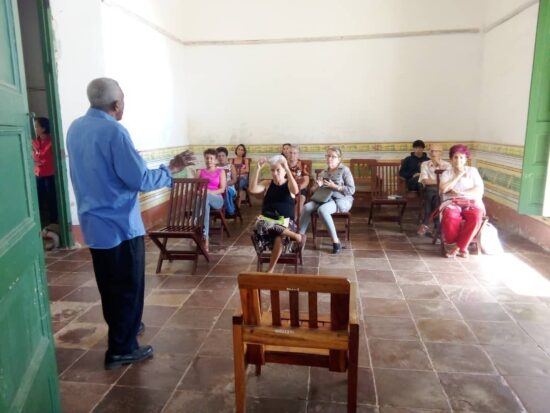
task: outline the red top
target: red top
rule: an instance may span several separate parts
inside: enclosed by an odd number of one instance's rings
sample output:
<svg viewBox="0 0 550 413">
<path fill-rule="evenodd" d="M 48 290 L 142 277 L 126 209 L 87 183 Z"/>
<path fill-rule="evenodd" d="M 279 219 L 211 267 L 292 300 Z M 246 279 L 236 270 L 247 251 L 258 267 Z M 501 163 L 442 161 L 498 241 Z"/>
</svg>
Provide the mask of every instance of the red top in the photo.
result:
<svg viewBox="0 0 550 413">
<path fill-rule="evenodd" d="M 36 176 L 40 176 L 42 177 L 54 175 L 55 169 L 51 136 L 48 134 L 44 134 L 37 138 L 32 140 L 33 154 L 35 165 L 34 171 Z"/>
</svg>

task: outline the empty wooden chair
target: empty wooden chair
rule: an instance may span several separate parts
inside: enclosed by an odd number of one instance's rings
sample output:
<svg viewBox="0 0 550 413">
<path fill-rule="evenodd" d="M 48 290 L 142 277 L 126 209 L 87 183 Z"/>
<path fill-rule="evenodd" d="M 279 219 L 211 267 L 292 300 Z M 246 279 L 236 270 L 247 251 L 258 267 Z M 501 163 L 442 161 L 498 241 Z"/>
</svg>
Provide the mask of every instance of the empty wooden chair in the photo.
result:
<svg viewBox="0 0 550 413">
<path fill-rule="evenodd" d="M 372 193 L 372 186 L 371 182 L 372 176 L 372 170 L 378 162 L 374 159 L 350 159 L 350 169 L 354 178 L 355 185 L 356 189 L 356 193 Z"/>
<path fill-rule="evenodd" d="M 374 209 L 385 205 L 389 206 L 396 207 L 396 213 L 391 215 L 386 214 L 376 217 L 381 220 L 397 222 L 402 230 L 402 220 L 405 209 L 407 205 L 407 200 L 400 191 L 400 178 L 399 174 L 400 162 L 377 162 L 375 166 L 372 170 L 372 174 L 371 178 L 372 186 L 371 202 L 368 223 L 370 226 L 374 218 Z"/>
<path fill-rule="evenodd" d="M 204 246 L 203 235 L 204 219 L 208 180 L 191 178 L 174 178 L 171 191 L 166 226 L 160 229 L 148 231 L 148 235 L 160 251 L 156 272 L 160 272 L 164 260 L 194 260 L 193 272 L 195 273 L 199 254 L 203 255 L 208 262 L 210 257 Z M 168 245 L 168 239 L 191 239 L 196 245 L 196 249 L 192 250 L 170 249 Z"/>
<path fill-rule="evenodd" d="M 261 374 L 261 366 L 267 363 L 291 364 L 305 366 L 327 367 L 330 371 L 348 372 L 348 401 L 347 412 L 356 412 L 359 335 L 359 326 L 357 317 L 355 285 L 345 278 L 338 277 L 283 274 L 240 273 L 238 279 L 242 310 L 238 310 L 233 317 L 233 342 L 235 374 L 236 413 L 245 413 L 246 385 L 246 368 L 248 364 L 256 364 L 256 375 Z M 323 304 L 319 299 L 330 294 L 330 309 L 328 314 L 319 313 L 319 307 Z M 269 291 L 269 308 L 264 308 L 260 299 L 262 290 Z M 308 312 L 300 312 L 300 300 L 306 300 Z M 288 296 L 289 309 L 282 307 Z"/>
</svg>

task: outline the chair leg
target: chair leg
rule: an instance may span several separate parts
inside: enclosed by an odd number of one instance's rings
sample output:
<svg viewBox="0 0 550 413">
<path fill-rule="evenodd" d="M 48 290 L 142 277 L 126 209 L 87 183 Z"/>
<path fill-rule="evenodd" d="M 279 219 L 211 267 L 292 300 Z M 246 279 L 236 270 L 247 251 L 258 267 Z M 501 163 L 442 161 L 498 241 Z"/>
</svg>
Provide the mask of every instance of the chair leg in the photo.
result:
<svg viewBox="0 0 550 413">
<path fill-rule="evenodd" d="M 371 203 L 370 209 L 368 223 L 368 225 L 371 225 L 372 224 L 373 216 L 373 211 L 374 207 Z"/>
<path fill-rule="evenodd" d="M 311 224 L 313 239 L 313 249 L 316 249 L 316 241 L 317 223 L 317 219 L 316 215 L 312 214 L 311 219 Z"/>
<path fill-rule="evenodd" d="M 156 271 L 157 274 L 160 273 L 162 267 L 163 259 L 163 254 L 164 253 L 160 252 L 157 264 Z"/>
<path fill-rule="evenodd" d="M 256 376 L 260 376 L 261 374 L 261 364 L 256 364 L 255 367 L 255 374 Z"/>
<path fill-rule="evenodd" d="M 245 413 L 246 389 L 246 384 L 244 350 L 244 344 L 242 341 L 242 333 L 241 326 L 237 325 L 233 325 L 233 337 L 234 359 L 235 394 L 235 399 L 236 413 Z"/>
<path fill-rule="evenodd" d="M 349 349 L 348 378 L 348 413 L 356 413 L 357 399 L 358 375 L 358 364 L 359 330 L 359 326 L 356 324 L 350 324 Z"/>
</svg>

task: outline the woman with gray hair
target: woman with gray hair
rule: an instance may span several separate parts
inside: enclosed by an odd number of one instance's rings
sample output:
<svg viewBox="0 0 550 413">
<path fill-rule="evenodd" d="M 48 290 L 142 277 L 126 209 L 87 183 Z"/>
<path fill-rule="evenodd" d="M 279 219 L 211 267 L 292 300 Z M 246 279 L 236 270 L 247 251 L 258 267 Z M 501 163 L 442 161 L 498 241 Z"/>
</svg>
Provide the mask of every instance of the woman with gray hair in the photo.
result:
<svg viewBox="0 0 550 413">
<path fill-rule="evenodd" d="M 314 192 L 312 200 L 305 205 L 300 218 L 300 234 L 305 234 L 310 223 L 311 219 L 311 214 L 316 211 L 324 223 L 332 239 L 333 245 L 333 249 L 332 253 L 337 254 L 341 252 L 342 247 L 338 237 L 332 214 L 336 212 L 348 212 L 352 206 L 355 189 L 354 179 L 349 168 L 342 164 L 342 153 L 339 147 L 332 146 L 327 149 L 326 157 L 327 168 L 319 174 L 315 183 L 312 188 Z M 314 194 L 318 191 L 318 197 Z"/>
<path fill-rule="evenodd" d="M 297 228 L 294 222 L 295 195 L 299 193 L 299 187 L 292 175 L 286 158 L 280 154 L 269 159 L 269 163 L 271 171 L 272 179 L 258 182 L 259 175 L 262 168 L 268 161 L 264 158 L 260 159 L 250 181 L 249 191 L 256 194 L 265 193 L 262 209 L 262 214 L 257 217 L 254 229 L 254 241 L 255 247 L 260 253 L 268 249 L 272 251 L 268 271 L 269 273 L 273 272 L 278 259 L 284 251 L 294 248 L 303 248 L 306 237 L 297 233 Z M 293 248 L 290 240 L 296 241 Z"/>
</svg>

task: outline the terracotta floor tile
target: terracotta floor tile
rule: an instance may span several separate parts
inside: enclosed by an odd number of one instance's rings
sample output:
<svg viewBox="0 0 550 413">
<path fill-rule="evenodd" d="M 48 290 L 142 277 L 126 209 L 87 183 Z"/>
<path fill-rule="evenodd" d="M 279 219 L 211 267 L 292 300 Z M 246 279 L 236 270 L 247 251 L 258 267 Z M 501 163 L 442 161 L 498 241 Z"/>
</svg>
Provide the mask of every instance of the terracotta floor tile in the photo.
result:
<svg viewBox="0 0 550 413">
<path fill-rule="evenodd" d="M 56 273 L 59 275 L 51 282 L 48 283 L 51 285 L 65 285 L 70 286 L 79 287 L 87 283 L 92 280 L 95 281 L 94 275 L 90 273 L 83 273 L 65 272 L 63 273 Z"/>
<path fill-rule="evenodd" d="M 538 322 L 542 323 L 550 321 L 550 308 L 541 303 L 503 303 L 502 305 L 506 311 L 508 311 L 512 316 L 516 321 Z"/>
<path fill-rule="evenodd" d="M 50 271 L 73 272 L 78 272 L 79 268 L 85 267 L 88 263 L 87 261 L 72 261 L 60 260 L 48 265 L 47 270 Z"/>
<path fill-rule="evenodd" d="M 404 316 L 409 317 L 410 315 L 406 302 L 403 300 L 399 300 L 378 298 L 362 297 L 363 311 L 364 314 L 370 316 Z"/>
<path fill-rule="evenodd" d="M 398 339 L 405 340 L 418 340 L 418 336 L 413 322 L 411 318 L 381 317 L 376 317 L 370 316 L 365 318 L 367 333 L 368 338 Z"/>
<path fill-rule="evenodd" d="M 449 319 L 451 320 L 456 319 L 460 320 L 462 317 L 450 301 L 436 300 L 438 301 L 424 300 L 406 300 L 415 319 L 425 318 L 438 319 Z"/>
<path fill-rule="evenodd" d="M 402 291 L 406 299 L 410 299 L 443 300 L 448 299 L 440 287 L 435 285 L 401 285 Z"/>
<path fill-rule="evenodd" d="M 447 295 L 453 302 L 458 303 L 483 302 L 496 302 L 496 299 L 482 287 L 471 287 L 448 285 L 443 285 L 442 288 Z"/>
<path fill-rule="evenodd" d="M 71 365 L 87 351 L 87 350 L 57 347 L 55 350 L 56 354 L 56 358 L 58 374 L 61 374 Z"/>
<path fill-rule="evenodd" d="M 446 273 L 442 272 L 436 273 L 434 275 L 438 282 L 442 285 L 472 286 L 479 286 L 479 284 L 475 277 L 467 273 L 461 272 L 450 272 Z"/>
<path fill-rule="evenodd" d="M 236 280 L 227 277 L 223 277 L 209 276 L 210 277 L 205 277 L 197 287 L 198 290 L 219 290 L 234 289 L 237 285 Z"/>
<path fill-rule="evenodd" d="M 460 411 L 498 413 L 517 413 L 522 412 L 522 408 L 516 400 L 513 394 L 502 378 L 498 376 L 476 375 L 471 375 L 455 373 L 440 373 L 439 377 L 451 402 L 453 409 Z"/>
<path fill-rule="evenodd" d="M 154 289 L 150 294 L 146 296 L 145 301 L 145 305 L 153 305 L 164 306 L 179 307 L 190 297 L 191 293 L 186 290 L 160 289 Z"/>
<path fill-rule="evenodd" d="M 168 327 L 188 328 L 209 329 L 213 326 L 221 312 L 221 308 L 190 308 L 181 308 L 171 317 L 167 324 Z"/>
<path fill-rule="evenodd" d="M 145 305 L 143 313 L 142 320 L 147 327 L 153 326 L 162 327 L 166 322 L 175 312 L 177 308 L 165 306 Z"/>
<path fill-rule="evenodd" d="M 324 401 L 329 402 L 347 402 L 347 373 L 331 372 L 325 368 L 311 368 L 310 374 L 308 400 Z M 373 374 L 371 369 L 358 368 L 358 389 L 357 391 L 358 403 L 363 404 L 368 404 L 375 405 L 376 399 L 374 388 Z"/>
<path fill-rule="evenodd" d="M 192 359 L 192 355 L 188 355 L 173 353 L 156 353 L 153 358 L 130 366 L 118 381 L 117 385 L 145 388 L 162 389 L 172 391 L 183 376 Z"/>
<path fill-rule="evenodd" d="M 268 364 L 262 367 L 262 371 L 260 376 L 255 376 L 253 368 L 249 368 L 247 374 L 247 396 L 257 398 L 277 398 L 306 400 L 308 392 L 308 382 L 309 368 L 302 366 L 296 366 L 276 364 Z"/>
<path fill-rule="evenodd" d="M 399 341 L 375 339 L 370 339 L 369 344 L 372 361 L 374 367 L 385 368 L 422 370 L 432 370 L 429 360 L 423 346 L 419 341 Z"/>
<path fill-rule="evenodd" d="M 195 307 L 210 308 L 223 308 L 233 293 L 234 289 L 219 289 L 215 290 L 195 290 L 185 302 L 183 305 L 183 308 Z"/>
<path fill-rule="evenodd" d="M 107 335 L 107 328 L 106 324 L 73 322 L 66 326 L 54 336 L 56 347 L 90 349 L 100 340 Z"/>
<path fill-rule="evenodd" d="M 418 272 L 402 270 L 394 270 L 398 284 L 413 284 L 430 285 L 437 284 L 437 282 L 430 272 Z"/>
<path fill-rule="evenodd" d="M 362 297 L 380 298 L 395 299 L 404 299 L 403 295 L 398 285 L 390 283 L 384 283 L 362 282 L 361 285 L 361 289 L 360 293 Z"/>
<path fill-rule="evenodd" d="M 205 340 L 204 343 L 199 352 L 199 355 L 206 356 L 233 357 L 233 343 L 232 339 L 233 337 L 232 330 L 212 330 L 208 336 Z"/>
<path fill-rule="evenodd" d="M 234 393 L 227 391 L 223 391 L 215 393 L 204 393 L 199 391 L 187 390 L 179 390 L 175 392 L 163 411 L 163 413 L 197 412 L 234 413 L 235 409 L 234 397 Z"/>
<path fill-rule="evenodd" d="M 519 397 L 522 403 L 526 408 L 529 413 L 548 413 L 548 390 L 550 387 L 550 378 L 536 377 L 513 376 L 509 376 L 505 379 Z"/>
<path fill-rule="evenodd" d="M 178 390 L 189 390 L 203 392 L 209 394 L 219 394 L 231 391 L 234 387 L 234 366 L 232 358 L 208 357 L 199 356 L 194 358 L 192 363 L 178 387 Z"/>
<path fill-rule="evenodd" d="M 550 376 L 550 358 L 544 352 L 534 345 L 509 345 L 505 346 L 485 345 L 484 347 L 495 364 L 497 368 L 502 375 L 535 376 Z"/>
<path fill-rule="evenodd" d="M 514 322 L 489 322 L 467 321 L 470 327 L 481 344 L 502 345 L 529 344 L 533 344 L 533 340 Z"/>
<path fill-rule="evenodd" d="M 94 303 L 100 301 L 101 298 L 97 287 L 87 287 L 83 286 L 85 287 L 80 287 L 76 289 L 72 292 L 60 299 L 63 301 L 76 301 Z"/>
<path fill-rule="evenodd" d="M 55 301 L 50 304 L 50 311 L 52 322 L 63 322 L 67 323 L 73 320 L 83 313 L 87 311 L 90 306 L 90 303 L 79 302 L 59 301 Z"/>
<path fill-rule="evenodd" d="M 171 276 L 167 276 L 162 283 L 158 288 L 162 290 L 168 289 L 179 290 L 191 290 L 197 287 L 200 283 L 205 277 L 201 276 L 193 275 L 187 275 L 183 276 L 179 275 L 175 275 Z"/>
<path fill-rule="evenodd" d="M 390 262 L 391 268 L 395 271 L 401 271 L 422 272 L 428 272 L 429 268 L 423 261 L 415 260 L 401 260 L 391 259 Z"/>
<path fill-rule="evenodd" d="M 391 283 L 395 283 L 396 281 L 392 271 L 378 270 L 371 270 L 365 269 L 367 270 L 357 270 L 356 273 L 357 278 L 360 284 L 364 282 L 372 282 Z"/>
<path fill-rule="evenodd" d="M 378 250 L 358 249 L 354 249 L 353 254 L 356 259 L 359 258 L 383 258 L 383 259 L 387 258 L 386 254 L 382 249 Z"/>
<path fill-rule="evenodd" d="M 67 370 L 59 378 L 66 381 L 103 384 L 112 384 L 123 374 L 127 367 L 122 367 L 117 369 L 109 370 L 104 370 L 104 363 L 105 351 L 99 351 L 91 350 L 87 352 L 79 359 Z"/>
<path fill-rule="evenodd" d="M 526 331 L 526 332 L 537 344 L 546 349 L 550 349 L 550 323 L 538 323 L 521 321 L 520 324 L 521 328 Z"/>
<path fill-rule="evenodd" d="M 465 320 L 488 321 L 512 321 L 510 317 L 505 313 L 500 304 L 496 303 L 457 303 L 456 305 Z"/>
<path fill-rule="evenodd" d="M 411 249 L 412 250 L 400 250 L 398 251 L 394 250 L 390 250 L 386 251 L 387 257 L 390 261 L 393 260 L 420 260 L 420 255 L 415 251 Z"/>
<path fill-rule="evenodd" d="M 347 403 L 334 403 L 315 401 L 309 401 L 307 407 L 307 413 L 347 413 Z M 358 405 L 356 413 L 378 413 L 378 408 L 370 406 Z"/>
<path fill-rule="evenodd" d="M 476 344 L 477 340 L 463 321 L 454 320 L 419 319 L 417 323 L 418 328 L 422 337 L 425 341 L 444 342 L 465 343 Z"/>
<path fill-rule="evenodd" d="M 94 410 L 94 413 L 132 413 L 137 411 L 147 413 L 160 412 L 162 408 L 172 393 L 168 390 L 164 389 L 162 390 L 146 388 L 141 388 L 137 389 L 132 387 L 114 386 Z"/>
<path fill-rule="evenodd" d="M 151 343 L 156 353 L 171 353 L 194 354 L 203 342 L 208 334 L 208 330 L 192 329 L 169 328 L 165 327 L 159 331 L 151 342 Z"/>
<path fill-rule="evenodd" d="M 396 370 L 374 369 L 375 380 L 379 399 L 379 403 L 381 407 L 388 406 L 448 410 L 448 402 L 437 376 L 432 372 L 405 370 Z"/>
<path fill-rule="evenodd" d="M 77 321 L 79 322 L 100 323 L 98 324 L 104 323 L 104 319 L 101 304 L 96 304 L 88 307 L 87 311 L 82 313 L 78 317 Z"/>
<path fill-rule="evenodd" d="M 481 346 L 447 343 L 428 343 L 426 345 L 428 352 L 433 362 L 435 370 L 439 372 L 456 372 L 473 373 L 496 374 L 497 372 Z"/>
<path fill-rule="evenodd" d="M 60 381 L 61 401 L 63 412 L 72 413 L 89 413 L 96 404 L 101 400 L 103 396 L 109 389 L 109 385 L 89 383 L 83 383 Z"/>
<path fill-rule="evenodd" d="M 62 298 L 70 293 L 76 289 L 76 287 L 72 286 L 64 286 L 50 285 L 49 287 L 48 285 L 49 294 L 49 298 L 50 302 L 55 301 L 61 300 Z"/>
</svg>

